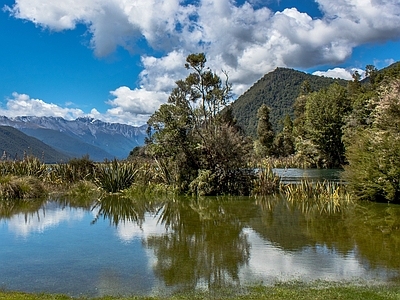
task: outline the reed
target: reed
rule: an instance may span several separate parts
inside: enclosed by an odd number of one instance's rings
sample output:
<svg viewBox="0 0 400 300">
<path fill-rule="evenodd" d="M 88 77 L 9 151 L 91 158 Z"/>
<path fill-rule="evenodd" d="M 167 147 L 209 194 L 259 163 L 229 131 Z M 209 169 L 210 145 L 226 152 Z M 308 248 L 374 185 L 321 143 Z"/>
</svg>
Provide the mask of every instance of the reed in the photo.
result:
<svg viewBox="0 0 400 300">
<path fill-rule="evenodd" d="M 128 188 L 132 185 L 135 179 L 138 169 L 136 164 L 132 162 L 120 162 L 115 159 L 112 161 L 107 161 L 103 163 L 98 165 L 96 174 L 96 178 L 94 180 L 96 184 L 107 192 L 112 193 L 116 193 Z"/>
<path fill-rule="evenodd" d="M 315 182 L 306 180 L 302 180 L 299 184 L 289 184 L 280 186 L 280 191 L 290 203 L 295 204 L 300 208 L 303 213 L 306 213 L 317 210 L 321 213 L 332 213 L 339 212 L 342 206 L 352 203 L 352 197 L 346 190 L 345 185 L 338 183 L 329 181 Z"/>
</svg>

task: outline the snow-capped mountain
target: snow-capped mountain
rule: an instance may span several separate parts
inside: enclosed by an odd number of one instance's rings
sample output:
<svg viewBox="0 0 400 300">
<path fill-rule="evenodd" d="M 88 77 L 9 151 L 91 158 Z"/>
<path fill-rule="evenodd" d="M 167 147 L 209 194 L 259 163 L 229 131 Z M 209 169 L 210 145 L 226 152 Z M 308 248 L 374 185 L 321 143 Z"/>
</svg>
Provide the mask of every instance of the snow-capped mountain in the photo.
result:
<svg viewBox="0 0 400 300">
<path fill-rule="evenodd" d="M 25 116 L 10 118 L 4 116 L 0 116 L 0 125 L 13 127 L 23 132 L 28 135 L 36 138 L 47 144 L 55 149 L 72 157 L 81 157 L 88 154 L 91 159 L 101 161 L 105 159 L 120 158 L 126 158 L 134 147 L 143 145 L 146 132 L 147 125 L 137 127 L 124 124 L 112 123 L 107 123 L 102 121 L 89 118 L 79 118 L 72 121 L 64 119 L 60 117 L 45 117 Z"/>
</svg>

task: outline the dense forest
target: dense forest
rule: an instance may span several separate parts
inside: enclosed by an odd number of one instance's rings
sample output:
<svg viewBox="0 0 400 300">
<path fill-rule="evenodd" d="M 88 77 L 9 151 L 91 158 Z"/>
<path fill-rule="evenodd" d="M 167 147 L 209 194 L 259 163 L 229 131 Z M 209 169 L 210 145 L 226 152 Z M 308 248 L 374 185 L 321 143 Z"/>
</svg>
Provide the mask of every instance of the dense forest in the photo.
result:
<svg viewBox="0 0 400 300">
<path fill-rule="evenodd" d="M 235 118 L 246 134 L 255 138 L 256 134 L 258 118 L 256 113 L 263 103 L 270 108 L 270 120 L 273 126 L 274 130 L 281 130 L 283 125 L 282 122 L 287 114 L 292 118 L 294 117 L 294 103 L 298 95 L 304 90 L 311 91 L 317 91 L 327 87 L 333 83 L 336 82 L 343 86 L 347 86 L 347 80 L 335 79 L 325 77 L 317 76 L 291 69 L 283 68 L 278 68 L 273 71 L 265 75 L 251 87 L 242 95 L 232 103 L 232 111 Z"/>
</svg>

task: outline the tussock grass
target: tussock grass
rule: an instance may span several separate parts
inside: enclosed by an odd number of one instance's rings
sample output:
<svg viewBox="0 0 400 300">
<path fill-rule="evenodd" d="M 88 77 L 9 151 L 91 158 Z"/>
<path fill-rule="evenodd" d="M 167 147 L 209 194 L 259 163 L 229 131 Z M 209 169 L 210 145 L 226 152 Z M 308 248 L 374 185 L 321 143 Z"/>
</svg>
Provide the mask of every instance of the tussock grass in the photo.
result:
<svg viewBox="0 0 400 300">
<path fill-rule="evenodd" d="M 17 199 L 32 199 L 41 198 L 47 195 L 47 193 L 41 180 L 35 177 L 27 176 L 22 177 L 10 176 L 2 176 L 0 179 L 0 199 L 6 200 Z"/>
<path fill-rule="evenodd" d="M 47 172 L 47 166 L 35 157 L 31 157 L 29 156 L 23 159 L 25 160 L 17 161 L 4 161 L 0 162 L 0 175 L 7 176 L 7 175 L 22 176 L 33 176 L 38 178 L 42 178 L 46 176 Z"/>
<path fill-rule="evenodd" d="M 256 178 L 254 179 L 254 183 L 252 193 L 255 196 L 264 196 L 272 194 L 279 191 L 280 182 L 280 178 L 273 172 L 271 164 L 269 160 L 263 160 L 260 164 L 256 166 L 257 171 L 256 174 Z"/>
</svg>

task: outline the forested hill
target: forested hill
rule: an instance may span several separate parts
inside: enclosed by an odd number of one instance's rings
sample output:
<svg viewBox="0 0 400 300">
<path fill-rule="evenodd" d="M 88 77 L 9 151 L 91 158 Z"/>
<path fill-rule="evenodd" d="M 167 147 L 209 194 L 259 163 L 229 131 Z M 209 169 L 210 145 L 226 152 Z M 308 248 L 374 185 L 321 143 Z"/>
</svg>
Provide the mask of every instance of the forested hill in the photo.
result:
<svg viewBox="0 0 400 300">
<path fill-rule="evenodd" d="M 69 157 L 55 150 L 49 146 L 37 139 L 29 136 L 14 128 L 9 126 L 0 126 L 0 156 L 4 159 L 23 159 L 24 155 L 29 155 L 34 156 L 46 163 L 54 163 L 64 161 L 64 162 L 69 160 Z M 3 156 L 5 153 L 5 157 Z"/>
<path fill-rule="evenodd" d="M 279 122 L 288 114 L 293 117 L 293 106 L 294 102 L 297 97 L 304 82 L 307 80 L 312 91 L 317 91 L 330 85 L 334 82 L 338 82 L 346 86 L 348 81 L 312 75 L 303 72 L 285 68 L 278 68 L 273 71 L 266 74 L 232 104 L 233 114 L 239 124 L 244 130 L 246 134 L 255 137 L 257 125 L 257 112 L 262 103 L 267 105 L 271 108 L 270 116 L 270 120 L 275 130 L 280 127 Z"/>
</svg>

